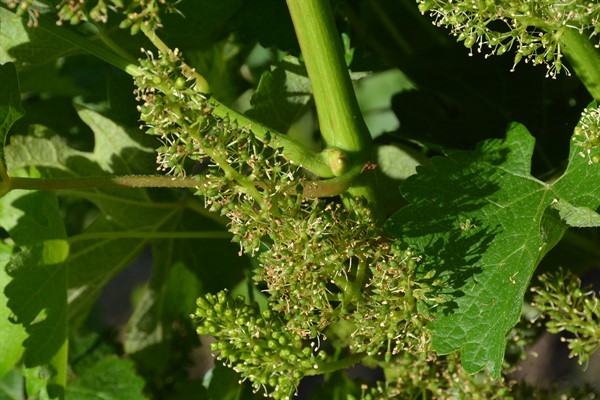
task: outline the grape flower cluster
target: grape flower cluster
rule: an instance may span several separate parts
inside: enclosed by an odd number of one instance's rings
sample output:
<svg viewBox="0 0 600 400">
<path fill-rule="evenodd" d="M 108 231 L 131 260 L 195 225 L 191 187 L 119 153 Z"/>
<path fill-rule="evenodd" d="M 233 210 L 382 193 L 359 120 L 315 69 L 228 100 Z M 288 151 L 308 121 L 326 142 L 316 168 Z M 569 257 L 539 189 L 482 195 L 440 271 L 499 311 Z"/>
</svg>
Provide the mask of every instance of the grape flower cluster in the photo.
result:
<svg viewBox="0 0 600 400">
<path fill-rule="evenodd" d="M 539 0 L 516 1 L 508 0 L 418 0 L 420 10 L 424 15 L 427 11 L 433 18 L 436 25 L 449 27 L 453 35 L 469 49 L 476 45 L 479 53 L 486 48 L 491 54 L 501 55 L 514 47 L 516 52 L 514 62 L 515 67 L 522 59 L 535 65 L 543 64 L 547 66 L 547 76 L 554 77 L 564 69 L 561 38 L 567 30 L 572 29 L 594 37 L 600 30 L 600 5 L 597 1 L 581 0 L 555 1 Z"/>
<path fill-rule="evenodd" d="M 252 382 L 256 390 L 262 389 L 275 398 L 289 398 L 302 375 L 313 373 L 329 360 L 327 354 L 318 349 L 328 327 L 340 321 L 353 325 L 349 349 L 354 354 L 389 360 L 403 351 L 422 352 L 428 340 L 424 320 L 416 311 L 415 302 L 427 299 L 428 290 L 412 277 L 419 257 L 391 241 L 375 223 L 368 207 L 361 199 L 354 199 L 351 209 L 334 199 L 311 198 L 303 194 L 309 180 L 300 167 L 291 163 L 273 142 L 275 133 L 263 132 L 258 136 L 250 126 L 238 124 L 236 116 L 223 111 L 220 104 L 203 93 L 201 82 L 193 70 L 182 61 L 180 53 L 176 50 L 155 57 L 150 51 L 140 63 L 143 72 L 136 80 L 140 114 L 149 134 L 155 135 L 164 144 L 158 148 L 158 169 L 177 176 L 193 173 L 198 181 L 198 195 L 202 196 L 208 209 L 228 218 L 234 242 L 239 243 L 241 253 L 256 257 L 260 265 L 255 274 L 256 283 L 264 286 L 269 299 L 268 310 L 262 313 L 239 298 L 232 299 L 224 293 L 198 300 L 198 309 L 194 317 L 198 325 L 198 332 L 212 334 L 218 340 L 214 347 L 221 359 Z"/>
<path fill-rule="evenodd" d="M 219 340 L 212 343 L 212 349 L 216 355 L 217 359 L 225 361 L 226 365 L 232 368 L 246 378 L 250 379 L 255 390 L 270 387 L 270 395 L 275 399 L 291 399 L 301 378 L 310 371 L 318 368 L 318 363 L 327 357 L 324 351 L 305 346 L 300 337 L 283 328 L 283 322 L 269 310 L 260 312 L 257 304 L 248 305 L 243 295 L 233 298 L 224 290 L 215 295 L 209 294 L 197 299 L 197 310 L 193 316 L 198 326 L 197 330 L 199 334 L 210 334 Z"/>
<path fill-rule="evenodd" d="M 535 294 L 532 305 L 541 312 L 540 316 L 544 316 L 548 318 L 546 325 L 550 333 L 570 332 L 570 336 L 561 338 L 561 340 L 566 341 L 570 350 L 570 357 L 578 356 L 580 365 L 585 363 L 594 352 L 600 348 L 600 326 L 598 322 L 600 318 L 600 299 L 595 291 L 590 288 L 587 289 L 581 286 L 581 280 L 576 276 L 560 270 L 553 275 L 544 274 L 539 277 L 540 285 L 530 289 Z"/>
<path fill-rule="evenodd" d="M 56 2 L 55 6 L 58 18 L 57 25 L 62 25 L 65 21 L 72 25 L 76 25 L 84 21 L 93 21 L 101 23 L 107 23 L 110 13 L 119 10 L 126 16 L 121 22 L 119 28 L 129 28 L 133 35 L 143 26 L 151 30 L 162 26 L 161 14 L 177 12 L 174 1 L 164 0 L 133 0 L 129 1 L 119 0 L 61 0 Z M 31 0 L 2 0 L 11 8 L 16 8 L 19 15 L 27 11 L 30 17 L 29 26 L 37 26 L 37 19 L 45 6 Z"/>
<path fill-rule="evenodd" d="M 600 107 L 592 107 L 584 110 L 581 117 L 578 125 L 575 129 L 574 134 L 572 139 L 579 148 L 579 155 L 582 157 L 587 158 L 589 164 L 600 164 Z"/>
</svg>

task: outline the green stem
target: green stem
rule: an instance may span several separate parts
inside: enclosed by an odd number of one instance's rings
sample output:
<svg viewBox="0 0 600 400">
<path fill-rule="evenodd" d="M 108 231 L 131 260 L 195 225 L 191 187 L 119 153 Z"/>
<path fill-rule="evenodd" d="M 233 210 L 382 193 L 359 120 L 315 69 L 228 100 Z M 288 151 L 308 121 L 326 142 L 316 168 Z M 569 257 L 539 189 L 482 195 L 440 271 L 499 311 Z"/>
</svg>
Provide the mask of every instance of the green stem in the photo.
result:
<svg viewBox="0 0 600 400">
<path fill-rule="evenodd" d="M 160 188 L 197 188 L 201 183 L 197 180 L 193 178 L 175 178 L 167 176 L 139 175 L 141 176 L 128 176 L 112 177 L 108 176 L 98 177 L 64 178 L 29 178 L 13 177 L 9 178 L 9 190 L 21 189 L 24 190 L 59 190 L 78 189 L 76 190 L 107 188 L 145 188 L 149 187 Z"/>
<path fill-rule="evenodd" d="M 595 100 L 600 101 L 600 53 L 595 47 L 586 33 L 579 33 L 576 29 L 566 28 L 562 33 L 560 40 L 561 44 L 561 49 L 575 72 Z"/>
<path fill-rule="evenodd" d="M 337 196 L 345 192 L 353 183 L 356 177 L 360 175 L 362 167 L 358 166 L 352 168 L 343 175 L 341 176 L 329 179 L 316 181 L 308 181 L 303 183 L 303 196 L 309 198 L 317 198 Z"/>
<path fill-rule="evenodd" d="M 366 355 L 366 353 L 356 353 L 348 356 L 337 361 L 319 363 L 317 368 L 310 370 L 306 372 L 306 376 L 311 376 L 320 375 L 348 368 L 356 364 L 362 360 Z"/>
<path fill-rule="evenodd" d="M 367 267 L 367 263 L 364 261 L 360 260 L 358 263 L 356 275 L 355 279 L 353 283 L 354 289 L 355 292 L 359 294 L 362 293 L 362 289 L 364 282 L 366 274 Z"/>
<path fill-rule="evenodd" d="M 271 132 L 269 128 L 251 119 L 213 98 L 214 106 L 213 113 L 222 118 L 228 117 L 232 120 L 237 120 L 238 125 L 251 127 L 252 131 L 256 137 L 264 141 L 269 139 L 269 145 L 274 148 L 281 148 L 284 156 L 296 164 L 300 165 L 320 177 L 326 178 L 333 176 L 331 169 L 320 154 L 311 151 L 292 139 L 286 136 Z M 155 32 L 142 26 L 142 31 L 161 53 L 170 53 L 171 49 L 157 36 Z M 209 86 L 204 77 L 191 69 L 188 70 L 192 72 L 197 82 L 200 86 L 200 92 L 207 93 Z"/>
<path fill-rule="evenodd" d="M 103 30 L 99 30 L 98 38 L 110 49 L 118 55 L 124 59 L 129 60 L 133 66 L 137 64 L 137 59 L 131 55 L 124 49 L 112 40 L 109 35 L 106 34 Z"/>
<path fill-rule="evenodd" d="M 128 239 L 132 238 L 147 239 L 229 239 L 233 236 L 225 231 L 209 231 L 187 232 L 183 232 L 139 231 L 115 231 L 113 232 L 103 232 L 83 233 L 69 237 L 69 243 L 72 244 L 72 243 L 86 240 L 109 239 Z"/>
<path fill-rule="evenodd" d="M 3 163 L 3 159 L 4 158 L 0 159 L 0 198 L 2 197 L 11 190 L 10 185 L 11 178 L 10 178 L 5 169 Z M 1 146 L 5 145 L 2 143 L 0 143 L 0 147 Z"/>
<path fill-rule="evenodd" d="M 327 145 L 344 151 L 348 155 L 351 166 L 365 165 L 372 156 L 372 140 L 360 111 L 345 62 L 342 43 L 337 31 L 329 0 L 313 0 L 309 1 L 287 0 L 288 6 L 313 90 L 321 132 Z M 359 175 L 357 182 L 349 190 L 344 202 L 350 207 L 354 198 L 363 197 L 369 202 L 375 221 L 384 222 L 384 215 L 379 205 L 377 189 L 371 173 Z"/>
<path fill-rule="evenodd" d="M 287 0 L 288 6 L 300 45 L 312 87 L 318 115 L 321 132 L 328 146 L 337 148 L 351 154 L 357 154 L 362 161 L 368 160 L 371 141 L 370 135 L 362 117 L 353 89 L 349 73 L 346 67 L 341 40 L 338 34 L 330 5 L 328 0 L 315 0 L 309 1 Z"/>
<path fill-rule="evenodd" d="M 250 195 L 261 207 L 264 207 L 264 200 L 262 195 L 253 182 L 230 166 L 225 157 L 220 155 L 213 149 L 205 148 L 204 151 L 209 157 L 221 167 L 227 177 L 237 182 L 240 186 L 244 193 Z"/>
<path fill-rule="evenodd" d="M 85 177 L 69 178 L 33 178 L 11 177 L 5 175 L 0 183 L 0 197 L 12 190 L 75 190 L 117 188 L 198 188 L 202 182 L 197 178 L 175 178 L 167 176 L 157 175 Z M 330 197 L 339 195 L 349 188 L 354 178 L 360 173 L 360 168 L 355 167 L 342 176 L 325 180 L 303 182 L 303 197 L 310 198 Z M 249 194 L 256 196 L 255 187 L 248 187 Z M 248 183 L 246 179 L 241 179 L 240 185 Z M 237 172 L 232 169 L 235 174 L 232 178 L 237 180 Z M 0 165 L 0 173 L 2 168 Z"/>
</svg>

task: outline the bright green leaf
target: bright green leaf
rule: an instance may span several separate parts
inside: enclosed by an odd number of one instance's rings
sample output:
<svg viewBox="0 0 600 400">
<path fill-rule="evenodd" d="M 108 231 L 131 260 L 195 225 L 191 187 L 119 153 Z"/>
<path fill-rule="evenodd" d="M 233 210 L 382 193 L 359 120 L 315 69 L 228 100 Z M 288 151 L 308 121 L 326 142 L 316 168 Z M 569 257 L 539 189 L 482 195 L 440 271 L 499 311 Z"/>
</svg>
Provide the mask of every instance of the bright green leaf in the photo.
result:
<svg viewBox="0 0 600 400">
<path fill-rule="evenodd" d="M 415 173 L 417 166 L 428 163 L 425 157 L 414 150 L 405 146 L 397 145 L 382 145 L 376 147 L 377 163 L 383 174 L 391 179 L 398 181 L 404 180 Z"/>
<path fill-rule="evenodd" d="M 535 141 L 523 126 L 514 124 L 509 127 L 506 140 L 486 140 L 473 152 L 458 151 L 432 160 L 432 168 L 419 167 L 417 174 L 409 178 L 402 187 L 402 193 L 411 204 L 391 217 L 388 223 L 389 231 L 423 256 L 421 273 L 434 272 L 442 284 L 436 294 L 448 301 L 431 310 L 434 318 L 430 325 L 433 333 L 432 342 L 436 351 L 443 355 L 460 349 L 465 370 L 472 373 L 487 368 L 494 377 L 499 376 L 505 349 L 506 335 L 519 319 L 523 297 L 533 272 L 541 259 L 561 238 L 568 226 L 552 206 L 558 201 L 567 201 L 577 207 L 586 207 L 593 210 L 600 206 L 600 165 L 588 165 L 572 143 L 569 167 L 565 174 L 551 186 L 532 177 L 529 170 Z"/>
<path fill-rule="evenodd" d="M 399 128 L 400 124 L 396 115 L 392 109 L 392 96 L 403 91 L 414 89 L 414 85 L 410 81 L 403 73 L 398 70 L 388 70 L 383 72 L 368 75 L 354 83 L 358 103 L 366 123 L 373 138 L 375 138 L 386 132 L 390 132 L 395 131 Z"/>
<path fill-rule="evenodd" d="M 600 214 L 587 207 L 576 207 L 572 205 L 565 200 L 558 200 L 552 204 L 552 207 L 558 211 L 561 218 L 568 225 L 572 227 L 596 227 L 600 226 Z"/>
<path fill-rule="evenodd" d="M 9 320 L 11 312 L 7 305 L 7 299 L 4 293 L 4 290 L 10 279 L 5 270 L 7 264 L 11 255 L 13 246 L 0 241 L 0 353 L 2 356 L 0 359 L 0 378 L 13 368 L 20 358 L 23 351 L 22 342 L 26 337 L 25 328 L 21 325 L 11 323 Z"/>
</svg>

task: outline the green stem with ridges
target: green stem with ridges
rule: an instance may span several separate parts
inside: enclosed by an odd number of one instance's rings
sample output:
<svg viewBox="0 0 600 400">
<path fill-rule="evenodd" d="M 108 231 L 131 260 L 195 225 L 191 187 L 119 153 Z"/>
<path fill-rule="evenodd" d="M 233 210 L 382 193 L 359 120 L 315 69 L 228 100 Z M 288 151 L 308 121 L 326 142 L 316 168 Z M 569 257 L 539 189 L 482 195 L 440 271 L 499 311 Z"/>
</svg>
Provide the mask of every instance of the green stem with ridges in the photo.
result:
<svg viewBox="0 0 600 400">
<path fill-rule="evenodd" d="M 313 0 L 309 1 L 287 0 L 288 6 L 310 80 L 317 109 L 321 133 L 328 146 L 341 150 L 347 154 L 351 166 L 364 165 L 369 161 L 372 155 L 372 140 L 358 105 L 344 57 L 343 48 L 335 23 L 329 0 Z M 355 196 L 365 198 L 368 202 L 375 220 L 383 222 L 385 218 L 380 208 L 374 179 L 366 179 L 367 174 L 361 174 L 349 190 L 344 202 L 350 207 Z"/>
<path fill-rule="evenodd" d="M 142 231 L 119 231 L 117 232 L 102 232 L 84 233 L 72 236 L 68 240 L 71 245 L 75 242 L 88 240 L 109 239 L 128 239 L 132 238 L 137 239 L 231 239 L 232 235 L 228 232 L 224 231 L 208 231 L 186 232 Z"/>
<path fill-rule="evenodd" d="M 340 149 L 364 161 L 368 160 L 371 141 L 370 135 L 362 117 L 353 89 L 343 53 L 343 48 L 328 0 L 316 0 L 308 1 L 288 0 L 287 2 L 312 87 L 318 115 L 321 133 L 328 146 Z"/>
<path fill-rule="evenodd" d="M 137 176 L 115 176 L 68 178 L 32 178 L 12 177 L 8 179 L 8 190 L 14 190 L 18 189 L 27 190 L 64 190 L 73 189 L 78 190 L 108 188 L 147 188 L 151 187 L 158 188 L 196 188 L 200 186 L 201 182 L 193 178 L 175 178 L 167 176 L 155 175 L 141 175 Z"/>
<path fill-rule="evenodd" d="M 202 183 L 202 179 L 197 176 L 193 178 L 177 178 L 161 175 L 106 176 L 98 177 L 52 178 L 33 178 L 13 177 L 3 174 L 0 183 L 0 197 L 12 190 L 77 190 L 115 188 L 198 188 Z M 307 198 L 330 197 L 339 195 L 348 189 L 359 172 L 361 168 L 354 168 L 342 176 L 325 180 L 303 182 L 303 196 Z M 4 167 L 0 165 L 0 173 Z"/>
<path fill-rule="evenodd" d="M 595 100 L 600 101 L 600 52 L 595 47 L 586 33 L 581 33 L 575 29 L 569 28 L 565 28 L 560 38 L 561 48 L 566 57 L 576 74 L 583 83 L 589 92 Z"/>
</svg>

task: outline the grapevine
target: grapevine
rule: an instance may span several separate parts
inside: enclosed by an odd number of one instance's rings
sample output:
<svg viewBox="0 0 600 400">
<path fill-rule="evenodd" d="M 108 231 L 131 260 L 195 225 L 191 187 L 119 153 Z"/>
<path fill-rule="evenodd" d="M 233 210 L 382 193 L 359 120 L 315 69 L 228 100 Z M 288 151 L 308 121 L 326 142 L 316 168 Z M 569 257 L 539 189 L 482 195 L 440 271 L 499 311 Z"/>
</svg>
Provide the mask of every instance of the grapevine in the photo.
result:
<svg viewBox="0 0 600 400">
<path fill-rule="evenodd" d="M 349 70 L 396 61 L 390 56 L 375 61 L 367 59 L 386 48 L 360 25 L 352 11 L 364 2 L 289 1 L 274 29 L 287 17 L 301 53 L 260 30 L 248 16 L 245 2 L 187 2 L 183 4 L 169 0 L 0 0 L 0 17 L 12 24 L 7 32 L 32 36 L 30 45 L 20 36 L 0 56 L 16 59 L 0 68 L 9 90 L 0 94 L 1 144 L 0 153 L 1 263 L 6 262 L 6 285 L 2 274 L 0 308 L 27 339 L 8 339 L 21 351 L 0 367 L 13 366 L 29 399 L 97 392 L 106 398 L 126 380 L 129 385 L 120 393 L 133 399 L 189 396 L 190 389 L 201 398 L 227 398 L 226 373 L 241 383 L 236 396 L 293 400 L 306 377 L 321 375 L 326 382 L 314 395 L 369 400 L 416 398 L 448 399 L 477 398 L 502 399 L 549 398 L 563 389 L 539 389 L 513 379 L 528 347 L 543 331 L 534 318 L 545 317 L 547 332 L 574 334 L 565 339 L 573 356 L 585 363 L 598 348 L 598 303 L 595 291 L 580 288 L 580 280 L 568 274 L 541 275 L 531 305 L 524 295 L 542 258 L 575 228 L 596 228 L 600 222 L 599 207 L 600 57 L 598 41 L 600 6 L 593 1 L 416 0 L 413 20 L 447 27 L 470 51 L 500 55 L 515 51 L 513 70 L 521 62 L 547 66 L 547 78 L 579 78 L 596 102 L 569 98 L 569 108 L 588 103 L 570 137 L 570 154 L 559 176 L 546 181 L 532 172 L 535 138 L 523 124 L 511 123 L 504 139 L 484 137 L 475 150 L 451 150 L 436 132 L 429 140 L 426 124 L 369 132 L 350 76 L 368 80 L 371 74 Z M 36 40 L 47 45 L 50 32 L 61 56 L 82 50 L 118 69 L 135 91 L 126 90 L 136 117 L 125 123 L 108 93 L 102 104 L 77 100 L 78 129 L 92 129 L 94 143 L 73 144 L 49 127 L 33 125 L 29 136 L 7 130 L 24 114 L 20 104 L 46 100 L 44 91 L 28 93 L 39 77 L 62 84 L 63 60 L 50 57 L 28 69 L 26 53 L 39 51 Z M 85 343 L 78 335 L 102 288 L 145 248 L 152 249 L 153 273 L 125 328 L 123 346 L 110 350 Z M 387 11 L 397 6 L 371 1 L 374 15 L 401 50 L 412 87 L 385 97 L 390 105 L 377 105 L 394 114 L 399 98 L 431 90 L 411 68 L 423 61 Z M 220 364 L 200 379 L 181 378 L 200 342 L 210 341 L 207 352 Z M 210 33 L 169 28 L 170 20 L 198 17 L 187 10 L 202 10 L 219 19 Z M 267 125 L 272 110 L 281 111 L 282 130 L 311 118 L 308 132 L 279 132 Z M 239 102 L 221 102 L 217 71 L 241 80 L 230 85 Z M 594 232 L 567 236 L 587 255 L 597 255 Z M 377 380 L 360 383 L 349 377 L 357 365 L 375 369 Z M 593 390 L 585 386 L 564 389 L 565 396 L 588 396 Z M 251 101 L 239 94 L 249 87 L 255 91 Z M 393 157 L 381 157 L 386 146 L 394 147 Z M 347 21 L 342 44 L 338 30 Z M 79 206 L 87 210 L 70 221 Z M 269 58 L 253 66 L 252 58 Z M 441 104 L 452 108 L 442 92 Z M 350 64 L 354 50 L 361 58 Z"/>
</svg>

